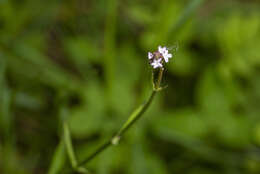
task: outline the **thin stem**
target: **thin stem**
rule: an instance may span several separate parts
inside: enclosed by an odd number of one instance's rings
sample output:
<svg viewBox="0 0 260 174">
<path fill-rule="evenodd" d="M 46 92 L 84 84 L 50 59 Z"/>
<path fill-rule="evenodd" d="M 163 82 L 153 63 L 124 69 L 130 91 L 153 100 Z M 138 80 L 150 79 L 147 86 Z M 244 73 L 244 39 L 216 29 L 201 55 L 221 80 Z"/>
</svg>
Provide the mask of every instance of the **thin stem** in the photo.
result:
<svg viewBox="0 0 260 174">
<path fill-rule="evenodd" d="M 66 149 L 70 162 L 72 166 L 72 168 L 76 168 L 77 166 L 77 162 L 73 148 L 71 140 L 70 132 L 67 124 L 65 120 L 63 124 L 64 134 L 64 140 Z"/>
<path fill-rule="evenodd" d="M 197 9 L 202 5 L 205 0 L 192 0 L 187 6 L 184 10 L 180 16 L 177 20 L 177 21 L 171 29 L 169 34 L 168 35 L 176 33 L 178 33 L 177 31 L 183 26 Z"/>
<path fill-rule="evenodd" d="M 159 90 L 160 88 L 160 86 L 163 74 L 164 69 L 162 68 L 160 68 L 158 77 L 157 82 L 155 86 L 155 90 Z"/>
<path fill-rule="evenodd" d="M 120 138 L 134 123 L 140 118 L 150 105 L 153 100 L 154 97 L 157 91 L 155 90 L 153 90 L 147 102 L 140 106 L 130 115 L 128 119 L 119 130 L 114 138 L 117 137 L 119 137 Z"/>
<path fill-rule="evenodd" d="M 100 147 L 93 153 L 88 157 L 85 159 L 80 163 L 79 162 L 79 166 L 81 166 L 92 160 L 94 158 L 100 153 L 105 150 L 105 149 L 111 145 L 111 141 L 108 141 L 105 143 Z"/>
<path fill-rule="evenodd" d="M 126 131 L 130 129 L 136 121 L 140 119 L 142 115 L 143 115 L 150 105 L 154 98 L 156 93 L 160 90 L 160 86 L 163 74 L 163 68 L 160 68 L 157 81 L 154 86 L 154 88 L 149 98 L 146 103 L 145 103 L 140 106 L 131 114 L 127 120 L 115 135 L 109 141 L 105 143 L 93 153 L 79 164 L 79 166 L 85 165 L 87 163 L 93 159 L 102 152 L 106 149 L 112 145 L 117 145 L 122 137 Z"/>
<path fill-rule="evenodd" d="M 52 159 L 48 172 L 48 174 L 58 174 L 61 170 L 65 162 L 66 155 L 65 148 L 64 140 L 62 139 L 56 148 L 55 152 Z"/>
</svg>

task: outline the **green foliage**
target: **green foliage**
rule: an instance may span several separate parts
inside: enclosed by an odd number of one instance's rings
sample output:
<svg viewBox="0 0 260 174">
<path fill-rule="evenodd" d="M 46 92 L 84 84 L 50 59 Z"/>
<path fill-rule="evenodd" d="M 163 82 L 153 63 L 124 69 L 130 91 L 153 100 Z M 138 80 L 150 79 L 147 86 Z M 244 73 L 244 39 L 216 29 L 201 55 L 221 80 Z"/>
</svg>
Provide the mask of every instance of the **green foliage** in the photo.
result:
<svg viewBox="0 0 260 174">
<path fill-rule="evenodd" d="M 90 173 L 103 174 L 117 173 L 136 174 L 150 173 L 156 174 L 185 173 L 189 174 L 244 173 L 256 174 L 260 172 L 259 152 L 260 148 L 260 70 L 260 5 L 258 1 L 250 0 L 246 1 L 166 0 L 162 1 L 150 0 L 113 1 L 77 0 L 60 1 L 56 0 L 0 0 L 0 174 L 62 173 L 61 170 L 70 168 L 71 162 L 76 163 L 81 161 L 107 140 L 118 130 L 129 114 L 147 98 L 152 87 L 150 78 L 152 73 L 147 60 L 147 50 L 155 50 L 158 45 L 179 46 L 178 52 L 173 51 L 174 56 L 166 68 L 162 84 L 169 86 L 158 94 L 144 116 L 126 135 L 118 145 L 106 151 L 85 166 Z M 63 120 L 66 120 L 66 139 L 62 138 Z M 65 145 L 70 147 L 66 153 Z M 62 114 L 63 109 L 67 114 Z"/>
</svg>

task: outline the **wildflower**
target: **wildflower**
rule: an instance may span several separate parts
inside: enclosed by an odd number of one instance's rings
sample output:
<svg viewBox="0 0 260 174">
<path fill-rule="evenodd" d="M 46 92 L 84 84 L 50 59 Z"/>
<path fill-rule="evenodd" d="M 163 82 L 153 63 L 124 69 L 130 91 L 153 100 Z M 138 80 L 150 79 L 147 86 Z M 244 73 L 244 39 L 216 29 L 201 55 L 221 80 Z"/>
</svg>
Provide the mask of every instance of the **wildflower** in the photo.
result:
<svg viewBox="0 0 260 174">
<path fill-rule="evenodd" d="M 148 52 L 148 59 L 152 59 L 153 58 L 153 54 L 150 52 Z"/>
<path fill-rule="evenodd" d="M 168 52 L 168 51 L 167 47 L 163 47 L 159 46 L 158 49 L 158 51 L 151 53 L 152 52 L 148 52 L 148 58 L 150 61 L 151 66 L 155 69 L 159 67 L 163 68 L 163 63 L 168 63 L 170 57 L 171 58 L 172 58 L 172 54 Z"/>
<path fill-rule="evenodd" d="M 159 53 L 161 53 L 162 55 L 166 52 L 164 51 L 167 51 L 167 48 L 165 47 L 163 47 L 159 46 L 158 49 Z"/>
<path fill-rule="evenodd" d="M 160 58 L 158 59 L 154 59 L 152 63 L 151 64 L 153 67 L 155 69 L 159 67 L 163 67 L 161 61 L 163 59 Z"/>
<path fill-rule="evenodd" d="M 169 54 L 167 49 L 168 48 L 159 46 L 158 49 L 158 50 L 162 55 L 166 63 L 170 60 L 168 59 L 172 57 L 172 54 Z"/>
<path fill-rule="evenodd" d="M 169 55 L 168 50 L 166 50 L 163 55 L 163 57 L 166 63 L 170 60 L 168 59 L 172 57 L 172 54 L 170 54 Z"/>
</svg>

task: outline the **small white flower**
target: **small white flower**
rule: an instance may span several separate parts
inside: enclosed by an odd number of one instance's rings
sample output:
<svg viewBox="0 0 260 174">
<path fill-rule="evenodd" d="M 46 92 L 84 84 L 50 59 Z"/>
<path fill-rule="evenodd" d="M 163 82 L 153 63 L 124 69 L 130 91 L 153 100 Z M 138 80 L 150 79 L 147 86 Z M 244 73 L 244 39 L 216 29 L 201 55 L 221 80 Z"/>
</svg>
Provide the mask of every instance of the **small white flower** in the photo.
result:
<svg viewBox="0 0 260 174">
<path fill-rule="evenodd" d="M 159 46 L 158 49 L 159 53 L 164 54 L 166 50 L 167 52 L 167 49 L 168 48 Z"/>
<path fill-rule="evenodd" d="M 161 61 L 161 57 L 160 59 L 154 59 L 152 63 L 151 64 L 153 67 L 155 69 L 159 67 L 162 67 Z"/>
<path fill-rule="evenodd" d="M 168 48 L 159 46 L 158 49 L 158 50 L 162 55 L 166 63 L 170 60 L 168 59 L 172 57 L 172 54 L 169 54 L 167 49 Z"/>
<path fill-rule="evenodd" d="M 153 52 L 148 52 L 148 58 L 151 65 L 154 69 L 159 68 L 163 68 L 163 64 L 168 62 L 170 57 L 171 58 L 172 58 L 172 54 L 170 53 L 169 52 L 168 48 L 164 46 L 165 47 L 159 46 L 158 47 L 158 51 L 156 51 L 152 53 Z"/>
<path fill-rule="evenodd" d="M 168 51 L 167 49 L 163 55 L 163 57 L 166 63 L 168 62 L 168 59 L 172 57 L 172 54 L 168 53 Z"/>
<path fill-rule="evenodd" d="M 152 59 L 154 55 L 150 52 L 148 52 L 148 59 Z"/>
</svg>

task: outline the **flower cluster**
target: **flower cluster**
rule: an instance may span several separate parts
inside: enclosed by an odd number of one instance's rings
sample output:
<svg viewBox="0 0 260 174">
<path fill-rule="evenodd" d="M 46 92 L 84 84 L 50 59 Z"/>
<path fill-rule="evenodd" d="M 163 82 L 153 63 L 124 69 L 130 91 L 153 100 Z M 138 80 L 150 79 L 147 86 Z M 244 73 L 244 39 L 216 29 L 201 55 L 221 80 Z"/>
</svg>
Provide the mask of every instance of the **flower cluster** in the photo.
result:
<svg viewBox="0 0 260 174">
<path fill-rule="evenodd" d="M 168 53 L 168 51 L 167 47 L 163 47 L 159 46 L 158 49 L 158 51 L 151 53 L 152 52 L 148 52 L 148 58 L 150 61 L 151 66 L 155 69 L 157 68 L 161 68 L 163 67 L 163 63 L 167 63 L 172 56 L 172 54 Z"/>
</svg>

